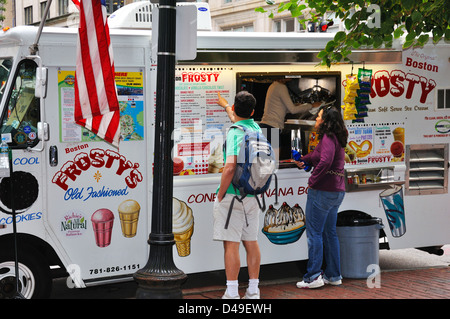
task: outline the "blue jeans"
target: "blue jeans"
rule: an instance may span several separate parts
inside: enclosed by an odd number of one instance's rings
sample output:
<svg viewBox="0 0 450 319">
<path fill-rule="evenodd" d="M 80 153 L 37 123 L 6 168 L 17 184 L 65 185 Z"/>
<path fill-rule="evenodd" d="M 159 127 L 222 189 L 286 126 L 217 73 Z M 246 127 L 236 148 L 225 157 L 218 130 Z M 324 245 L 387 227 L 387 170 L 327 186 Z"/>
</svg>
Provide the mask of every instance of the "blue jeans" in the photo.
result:
<svg viewBox="0 0 450 319">
<path fill-rule="evenodd" d="M 309 260 L 308 259 L 307 272 L 302 279 L 306 282 L 310 282 L 316 279 L 322 272 L 327 280 L 332 281 L 337 281 L 342 279 L 340 272 L 340 260 L 339 243 L 336 231 L 337 213 L 340 206 L 344 198 L 345 192 L 331 192 L 316 190 L 309 188 L 308 191 L 306 209 L 306 229 Z M 322 267 L 323 258 L 325 258 L 326 268 L 323 272 Z"/>
</svg>

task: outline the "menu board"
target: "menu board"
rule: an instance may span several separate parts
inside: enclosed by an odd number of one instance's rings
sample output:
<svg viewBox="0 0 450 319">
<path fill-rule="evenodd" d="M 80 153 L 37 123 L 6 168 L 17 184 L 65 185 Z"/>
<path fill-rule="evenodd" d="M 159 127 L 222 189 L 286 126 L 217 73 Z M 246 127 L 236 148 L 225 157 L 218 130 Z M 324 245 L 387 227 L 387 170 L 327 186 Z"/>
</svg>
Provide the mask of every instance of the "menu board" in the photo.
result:
<svg viewBox="0 0 450 319">
<path fill-rule="evenodd" d="M 234 69 L 227 67 L 180 67 L 175 70 L 175 89 L 174 148 L 173 152 L 174 164 L 174 175 L 188 175 L 214 173 L 220 172 L 223 165 L 223 144 L 226 134 L 226 130 L 231 124 L 230 119 L 224 109 L 217 104 L 219 92 L 231 105 L 233 103 L 235 91 Z"/>
<path fill-rule="evenodd" d="M 143 72 L 116 72 L 115 79 L 117 89 L 120 112 L 120 123 L 121 139 L 125 141 L 134 140 L 144 140 L 144 106 L 143 83 Z"/>
<path fill-rule="evenodd" d="M 346 162 L 353 164 L 366 164 L 375 163 L 398 162 L 404 162 L 405 144 L 405 134 L 404 123 L 382 123 L 378 124 L 356 124 L 346 125 L 349 133 L 348 142 L 346 149 Z"/>
<path fill-rule="evenodd" d="M 115 80 L 117 89 L 120 112 L 121 141 L 141 140 L 144 140 L 144 106 L 143 83 L 143 72 L 115 72 Z M 61 142 L 78 142 L 103 141 L 96 134 L 75 123 L 74 119 L 75 99 L 75 91 L 74 87 L 75 79 L 75 71 L 58 70 L 58 82 L 59 104 L 61 129 L 60 130 L 60 138 Z"/>
</svg>

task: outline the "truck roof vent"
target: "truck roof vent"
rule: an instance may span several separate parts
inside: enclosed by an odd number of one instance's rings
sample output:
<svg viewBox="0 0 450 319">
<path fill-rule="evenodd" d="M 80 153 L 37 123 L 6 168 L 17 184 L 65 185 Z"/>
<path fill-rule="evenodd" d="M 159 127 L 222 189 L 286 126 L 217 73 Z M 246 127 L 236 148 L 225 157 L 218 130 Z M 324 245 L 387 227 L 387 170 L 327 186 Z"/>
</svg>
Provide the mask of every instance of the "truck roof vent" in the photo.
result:
<svg viewBox="0 0 450 319">
<path fill-rule="evenodd" d="M 122 29 L 126 28 L 139 29 L 152 29 L 152 11 L 158 4 L 153 4 L 149 1 L 141 1 L 129 4 L 119 9 L 110 15 L 108 19 L 108 26 L 112 29 Z M 184 5 L 195 5 L 197 8 L 197 30 L 210 31 L 211 29 L 211 17 L 208 3 L 203 2 L 189 3 L 177 3 L 177 6 Z"/>
<path fill-rule="evenodd" d="M 152 14 L 153 5 L 148 1 L 142 1 L 140 2 L 135 2 L 124 6 L 113 13 L 109 16 L 108 20 L 108 24 L 109 28 L 123 28 L 146 29 L 152 29 Z"/>
</svg>

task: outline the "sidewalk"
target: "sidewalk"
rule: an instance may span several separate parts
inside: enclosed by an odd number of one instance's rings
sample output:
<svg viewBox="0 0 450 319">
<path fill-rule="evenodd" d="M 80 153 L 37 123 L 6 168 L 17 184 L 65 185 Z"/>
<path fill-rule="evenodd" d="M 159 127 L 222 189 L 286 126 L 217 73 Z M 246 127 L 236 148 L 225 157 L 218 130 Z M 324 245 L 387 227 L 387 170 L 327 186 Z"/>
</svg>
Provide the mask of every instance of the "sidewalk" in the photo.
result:
<svg viewBox="0 0 450 319">
<path fill-rule="evenodd" d="M 381 269 L 379 284 L 380 288 L 369 288 L 365 279 L 350 279 L 344 278 L 341 286 L 326 286 L 315 289 L 298 289 L 295 284 L 306 271 L 306 261 L 300 261 L 265 265 L 261 267 L 260 278 L 260 284 L 261 298 L 267 300 L 279 300 L 277 304 L 282 305 L 291 304 L 290 299 L 297 305 L 296 299 L 308 301 L 315 299 L 322 301 L 325 299 L 351 302 L 352 298 L 357 301 L 373 299 L 385 302 L 390 299 L 405 299 L 410 300 L 412 304 L 424 306 L 423 303 L 416 303 L 418 299 L 430 300 L 434 299 L 446 302 L 450 297 L 450 244 L 444 247 L 444 254 L 440 257 L 417 249 L 385 250 L 380 251 L 379 265 Z M 169 304 L 179 305 L 194 304 L 202 305 L 202 301 L 209 301 L 208 304 L 222 304 L 221 298 L 225 289 L 225 274 L 223 270 L 218 270 L 204 273 L 188 274 L 188 279 L 182 286 L 183 300 L 170 300 Z M 67 286 L 66 278 L 54 279 L 54 288 L 50 299 L 136 299 L 137 282 L 131 281 L 95 286 L 82 289 L 71 289 Z M 241 286 L 240 295 L 244 295 L 247 284 L 246 269 L 242 269 L 239 281 Z M 369 286 L 376 286 L 377 282 L 369 279 Z"/>
<path fill-rule="evenodd" d="M 433 268 L 395 271 L 397 270 L 382 271 L 379 278 L 379 288 L 376 288 L 377 283 L 374 278 L 368 282 L 364 279 L 343 279 L 343 284 L 339 286 L 326 286 L 314 289 L 298 289 L 295 284 L 300 278 L 289 278 L 281 280 L 267 281 L 260 282 L 260 287 L 261 299 L 450 299 L 450 267 L 436 267 Z M 224 286 L 208 286 L 210 287 L 192 288 L 183 290 L 183 299 L 220 299 L 224 292 Z M 246 286 L 240 287 L 240 296 L 244 295 Z"/>
</svg>

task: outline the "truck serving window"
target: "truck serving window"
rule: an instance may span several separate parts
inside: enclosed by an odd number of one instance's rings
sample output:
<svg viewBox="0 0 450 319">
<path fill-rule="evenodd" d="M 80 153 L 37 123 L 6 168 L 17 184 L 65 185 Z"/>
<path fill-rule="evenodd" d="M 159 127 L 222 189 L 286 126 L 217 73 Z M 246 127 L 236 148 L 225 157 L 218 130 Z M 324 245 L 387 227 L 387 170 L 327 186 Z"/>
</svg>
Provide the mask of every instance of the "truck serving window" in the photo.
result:
<svg viewBox="0 0 450 319">
<path fill-rule="evenodd" d="M 24 60 L 19 64 L 17 72 L 13 81 L 14 85 L 9 96 L 9 100 L 6 104 L 7 106 L 4 110 L 2 116 L 2 124 L 0 133 L 11 133 L 12 143 L 9 143 L 11 147 L 21 148 L 32 147 L 38 143 L 37 134 L 37 124 L 40 119 L 40 99 L 35 97 L 35 92 L 36 70 L 37 66 L 35 62 L 31 60 Z"/>
<path fill-rule="evenodd" d="M 3 97 L 7 82 L 11 70 L 12 64 L 12 58 L 0 58 L 0 101 L 1 103 Z"/>
</svg>

